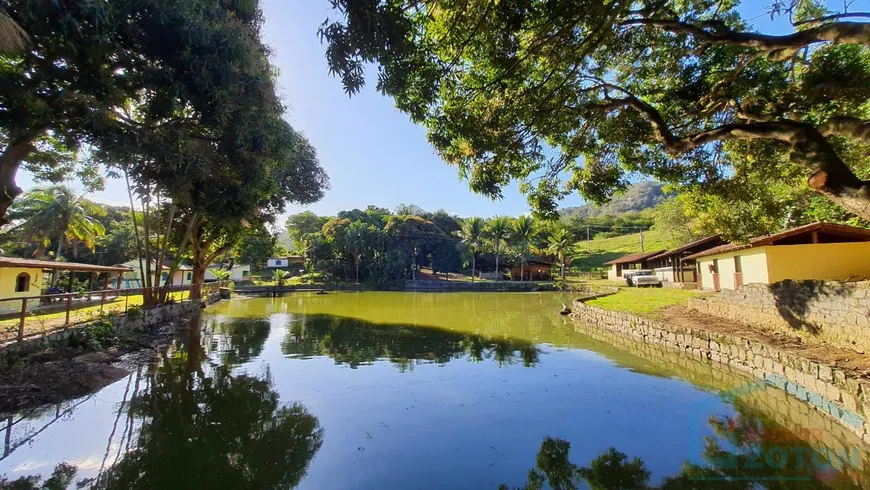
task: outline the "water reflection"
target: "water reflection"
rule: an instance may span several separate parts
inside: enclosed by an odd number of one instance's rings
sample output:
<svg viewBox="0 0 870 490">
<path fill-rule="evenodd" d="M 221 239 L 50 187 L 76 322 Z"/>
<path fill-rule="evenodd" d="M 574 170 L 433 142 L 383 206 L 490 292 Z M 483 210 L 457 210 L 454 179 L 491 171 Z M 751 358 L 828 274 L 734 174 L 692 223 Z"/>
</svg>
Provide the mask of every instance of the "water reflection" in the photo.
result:
<svg viewBox="0 0 870 490">
<path fill-rule="evenodd" d="M 49 477 L 43 482 L 39 475 L 25 476 L 10 481 L 4 477 L 0 479 L 0 489 L 5 490 L 62 490 L 67 488 L 73 481 L 77 471 L 75 467 L 65 463 L 61 463 L 56 466 Z"/>
<path fill-rule="evenodd" d="M 4 471 L 38 475 L 0 481 L 0 489 L 145 489 L 378 488 L 386 490 L 413 488 L 488 488 L 555 489 L 822 488 L 857 488 L 870 484 L 859 447 L 843 454 L 827 450 L 829 440 L 799 428 L 820 426 L 819 421 L 787 406 L 776 394 L 760 389 L 743 399 L 720 399 L 719 392 L 745 380 L 696 361 L 637 353 L 578 334 L 551 312 L 529 317 L 529 309 L 550 300 L 536 298 L 510 311 L 493 297 L 465 312 L 466 297 L 458 297 L 452 329 L 447 317 L 402 324 L 412 313 L 390 313 L 391 319 L 376 320 L 382 306 L 408 300 L 392 296 L 366 304 L 364 296 L 335 297 L 343 308 L 329 316 L 322 298 L 313 303 L 239 302 L 261 316 L 227 314 L 234 304 L 209 311 L 203 334 L 195 327 L 153 366 L 96 397 L 105 400 L 98 448 L 57 434 L 81 434 L 91 429 L 86 416 L 96 403 L 82 405 L 73 417 L 53 426 L 4 462 Z M 82 446 L 80 451 L 52 452 L 58 445 Z M 772 414 L 803 425 L 777 425 Z M 450 296 L 439 296 L 427 301 L 443 306 Z M 498 369 L 510 365 L 537 367 L 533 369 Z M 263 304 L 277 311 L 264 316 Z M 565 437 L 543 439 L 548 432 Z M 485 320 L 501 312 L 500 321 Z"/>
<path fill-rule="evenodd" d="M 260 352 L 268 335 L 268 324 L 256 321 L 235 322 L 220 336 L 201 341 L 198 328 L 189 330 L 190 335 L 179 345 L 164 354 L 159 363 L 148 370 L 144 380 L 137 379 L 131 397 L 121 408 L 125 410 L 126 420 L 118 431 L 113 430 L 99 475 L 76 481 L 76 488 L 132 490 L 141 489 L 288 489 L 297 486 L 303 478 L 312 458 L 322 445 L 324 432 L 317 419 L 301 403 L 281 404 L 268 369 L 259 375 L 233 373 L 232 368 Z M 0 482 L 2 489 L 62 489 L 70 485 L 77 471 L 74 466 L 60 464 L 44 483 L 36 476 Z M 206 360 L 204 347 L 215 346 L 223 363 L 214 365 Z M 112 440 L 118 432 L 121 439 Z"/>
<path fill-rule="evenodd" d="M 359 319 L 324 315 L 309 315 L 291 323 L 281 348 L 285 355 L 303 359 L 318 356 L 329 356 L 338 364 L 345 364 L 353 368 L 380 360 L 388 360 L 396 365 L 402 371 L 412 369 L 415 364 L 422 363 L 445 364 L 451 360 L 465 358 L 478 362 L 488 359 L 493 360 L 501 366 L 519 363 L 530 368 L 539 362 L 540 349 L 531 342 L 506 337 L 493 338 L 471 333 L 461 333 L 434 327 L 387 325 L 371 323 Z"/>
<path fill-rule="evenodd" d="M 569 460 L 571 442 L 549 436 L 544 439 L 537 454 L 535 467 L 529 470 L 526 482 L 515 490 L 541 490 L 546 485 L 555 490 L 576 490 L 584 483 L 593 490 L 638 490 L 645 489 L 676 490 L 718 488 L 745 490 L 761 488 L 772 489 L 797 488 L 813 489 L 830 488 L 846 489 L 863 488 L 868 481 L 868 472 L 861 468 L 860 452 L 856 459 L 833 454 L 812 444 L 801 434 L 790 433 L 744 406 L 736 417 L 711 417 L 710 423 L 719 439 L 709 437 L 702 456 L 704 464 L 686 462 L 678 475 L 664 478 L 660 485 L 651 485 L 649 481 L 650 473 L 644 461 L 637 457 L 632 458 L 612 447 L 596 456 L 588 466 L 578 466 Z M 505 490 L 512 487 L 502 484 L 499 488 Z"/>
</svg>

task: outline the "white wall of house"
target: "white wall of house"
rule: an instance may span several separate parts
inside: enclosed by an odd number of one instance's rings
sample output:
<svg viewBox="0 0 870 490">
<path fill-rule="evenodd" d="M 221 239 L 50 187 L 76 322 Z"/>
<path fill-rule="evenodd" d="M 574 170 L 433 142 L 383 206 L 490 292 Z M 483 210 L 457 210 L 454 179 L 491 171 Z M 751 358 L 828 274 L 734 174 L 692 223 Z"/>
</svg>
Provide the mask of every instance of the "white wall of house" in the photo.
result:
<svg viewBox="0 0 870 490">
<path fill-rule="evenodd" d="M 246 281 L 250 280 L 251 272 L 251 266 L 247 264 L 240 264 L 238 265 L 234 265 L 230 271 L 231 273 L 229 279 L 233 281 Z M 218 267 L 206 269 L 205 280 L 208 281 L 214 281 L 216 278 L 213 272 Z"/>
<path fill-rule="evenodd" d="M 297 258 L 289 259 L 285 257 L 279 258 L 271 258 L 267 259 L 267 268 L 282 269 L 300 269 L 304 268 L 304 262 L 299 261 L 302 259 Z"/>
<path fill-rule="evenodd" d="M 131 272 L 124 273 L 121 285 L 121 289 L 134 289 L 144 287 L 145 285 L 140 272 L 139 263 L 137 260 L 132 260 L 122 264 L 133 269 Z M 192 281 L 192 271 L 183 269 L 177 271 L 173 276 L 172 285 L 176 286 L 185 285 L 190 285 Z M 158 283 L 156 274 L 154 274 L 152 280 L 153 284 L 161 286 L 166 284 L 168 280 L 168 270 L 163 269 L 161 273 L 161 281 Z"/>
<path fill-rule="evenodd" d="M 735 277 L 736 267 L 735 256 L 740 256 L 741 267 L 743 276 L 743 284 L 758 283 L 768 283 L 768 271 L 766 251 L 767 247 L 758 247 L 699 258 L 699 262 L 703 289 L 713 290 L 713 275 L 710 268 L 715 263 L 719 273 L 720 283 L 720 289 L 735 289 Z"/>
<path fill-rule="evenodd" d="M 622 279 L 622 273 L 621 275 L 622 270 L 620 266 L 616 264 L 612 264 L 608 270 L 608 279 L 612 281 L 619 280 L 617 279 Z"/>
</svg>

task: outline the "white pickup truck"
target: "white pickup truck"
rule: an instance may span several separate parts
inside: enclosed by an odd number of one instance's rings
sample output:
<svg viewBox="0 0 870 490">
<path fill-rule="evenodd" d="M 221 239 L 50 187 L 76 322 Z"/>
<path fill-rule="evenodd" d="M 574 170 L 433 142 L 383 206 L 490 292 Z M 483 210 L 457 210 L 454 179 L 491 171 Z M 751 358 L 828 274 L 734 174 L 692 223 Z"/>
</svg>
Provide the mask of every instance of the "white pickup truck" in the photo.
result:
<svg viewBox="0 0 870 490">
<path fill-rule="evenodd" d="M 638 287 L 662 287 L 662 282 L 653 270 L 635 270 L 637 271 L 632 271 L 624 276 L 628 285 Z"/>
</svg>

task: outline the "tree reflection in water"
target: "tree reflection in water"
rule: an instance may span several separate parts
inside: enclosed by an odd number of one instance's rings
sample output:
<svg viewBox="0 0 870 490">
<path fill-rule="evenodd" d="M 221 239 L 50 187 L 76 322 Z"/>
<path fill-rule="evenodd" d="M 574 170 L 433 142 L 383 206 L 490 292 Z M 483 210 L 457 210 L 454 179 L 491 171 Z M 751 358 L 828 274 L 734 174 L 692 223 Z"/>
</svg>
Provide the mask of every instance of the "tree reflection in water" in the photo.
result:
<svg viewBox="0 0 870 490">
<path fill-rule="evenodd" d="M 148 388 L 134 394 L 126 404 L 128 418 L 141 422 L 128 452 L 122 453 L 119 446 L 119 460 L 95 478 L 77 481 L 75 487 L 107 490 L 196 489 L 289 489 L 298 485 L 305 475 L 310 461 L 322 445 L 323 431 L 316 418 L 300 403 L 282 406 L 268 370 L 261 375 L 233 374 L 232 368 L 260 353 L 268 334 L 268 325 L 261 322 L 244 321 L 227 325 L 203 344 L 197 319 L 193 320 L 187 336 L 176 349 L 164 354 L 160 362 L 148 371 L 146 383 Z M 77 472 L 75 467 L 62 463 L 49 478 L 41 484 L 39 477 L 23 477 L 13 481 L 0 480 L 0 490 L 59 490 L 68 487 Z M 220 362 L 213 365 L 206 361 L 205 346 L 216 352 Z"/>
<path fill-rule="evenodd" d="M 392 362 L 402 371 L 413 369 L 414 364 L 431 363 L 444 364 L 454 359 L 468 358 L 476 363 L 490 358 L 502 366 L 519 363 L 527 367 L 534 367 L 539 361 L 540 349 L 532 343 L 507 337 L 499 338 L 489 338 L 478 334 L 460 333 L 438 328 L 419 326 L 385 325 L 370 323 L 358 319 L 325 315 L 310 315 L 297 322 L 292 323 L 282 344 L 282 350 L 287 355 L 300 358 L 327 356 L 339 364 L 345 364 L 353 368 L 386 359 Z"/>
<path fill-rule="evenodd" d="M 542 443 L 536 458 L 536 467 L 529 470 L 526 483 L 516 490 L 539 490 L 547 487 L 556 490 L 573 490 L 583 487 L 583 482 L 593 490 L 634 490 L 647 489 L 674 490 L 719 488 L 745 490 L 762 488 L 771 489 L 819 489 L 826 488 L 849 489 L 863 488 L 870 479 L 870 474 L 860 467 L 860 450 L 855 448 L 858 460 L 817 450 L 804 440 L 788 433 L 748 407 L 738 407 L 739 415 L 735 418 L 712 417 L 710 423 L 721 440 L 727 442 L 733 449 L 724 449 L 717 438 L 708 438 L 702 457 L 706 464 L 685 463 L 677 475 L 665 478 L 659 486 L 649 485 L 650 472 L 643 461 L 637 457 L 631 458 L 612 447 L 600 454 L 587 466 L 577 466 L 569 460 L 570 442 L 547 436 Z M 501 485 L 500 489 L 508 490 L 509 486 Z"/>
<path fill-rule="evenodd" d="M 232 367 L 260 352 L 267 336 L 262 334 L 263 324 L 243 322 L 229 332 L 229 340 L 219 350 L 222 363 L 214 368 L 207 363 L 197 323 L 192 323 L 186 343 L 149 372 L 150 389 L 130 400 L 129 413 L 145 421 L 139 430 L 135 448 L 95 480 L 93 488 L 104 489 L 287 489 L 297 486 L 304 476 L 309 463 L 322 444 L 323 432 L 317 419 L 301 404 L 281 405 L 268 371 L 261 376 L 232 373 Z"/>
</svg>

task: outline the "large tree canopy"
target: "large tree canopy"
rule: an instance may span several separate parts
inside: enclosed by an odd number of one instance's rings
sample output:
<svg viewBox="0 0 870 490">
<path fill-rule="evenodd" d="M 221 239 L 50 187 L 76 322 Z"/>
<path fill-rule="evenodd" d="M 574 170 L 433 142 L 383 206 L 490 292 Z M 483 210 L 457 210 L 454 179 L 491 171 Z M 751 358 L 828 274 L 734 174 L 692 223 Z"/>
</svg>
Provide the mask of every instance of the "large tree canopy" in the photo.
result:
<svg viewBox="0 0 870 490">
<path fill-rule="evenodd" d="M 174 199 L 196 200 L 205 191 L 195 183 L 211 177 L 239 182 L 270 170 L 252 161 L 282 144 L 288 150 L 297 142 L 305 140 L 279 119 L 283 109 L 274 91 L 274 72 L 268 60 L 268 50 L 259 39 L 262 15 L 257 1 L 190 0 L 183 2 L 160 0 L 120 0 L 111 2 L 18 0 L 0 0 L 0 10 L 17 24 L 27 36 L 26 48 L 0 57 L 0 141 L 5 148 L 0 155 L 0 221 L 12 200 L 21 192 L 13 179 L 21 163 L 55 179 L 59 170 L 69 167 L 69 152 L 88 144 L 96 158 L 105 164 L 128 171 L 136 184 L 158 186 Z M 318 168 L 299 179 L 300 186 L 317 189 L 306 176 L 321 173 Z M 250 190 L 260 192 L 262 188 L 251 185 Z"/>
<path fill-rule="evenodd" d="M 728 189 L 721 182 L 740 182 L 742 171 L 768 175 L 771 180 L 793 181 L 798 169 L 803 183 L 861 218 L 870 219 L 870 125 L 867 105 L 870 81 L 870 13 L 829 12 L 812 0 L 776 0 L 770 7 L 770 16 L 793 26 L 784 36 L 755 32 L 742 16 L 738 0 L 545 0 L 331 0 L 339 18 L 326 21 L 319 33 L 328 44 L 327 57 L 331 71 L 340 77 L 348 94 L 363 87 L 366 62 L 378 62 L 378 88 L 395 99 L 397 107 L 428 128 L 430 141 L 444 160 L 457 166 L 474 191 L 496 198 L 508 182 L 518 179 L 537 213 L 552 214 L 559 198 L 575 191 L 600 202 L 625 186 L 629 172 L 638 172 L 690 188 Z"/>
</svg>

